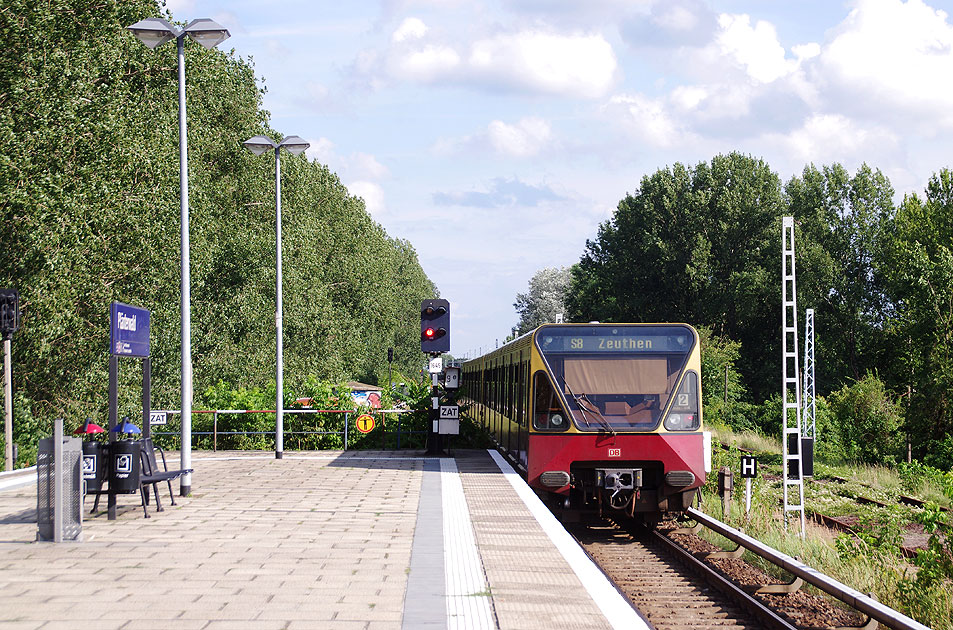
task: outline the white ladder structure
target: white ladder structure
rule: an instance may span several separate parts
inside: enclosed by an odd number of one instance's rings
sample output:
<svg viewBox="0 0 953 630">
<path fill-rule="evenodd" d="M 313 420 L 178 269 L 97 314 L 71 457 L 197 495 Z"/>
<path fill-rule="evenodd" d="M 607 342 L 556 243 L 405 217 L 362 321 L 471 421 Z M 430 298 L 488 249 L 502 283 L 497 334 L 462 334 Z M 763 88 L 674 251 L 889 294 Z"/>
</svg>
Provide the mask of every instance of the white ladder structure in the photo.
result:
<svg viewBox="0 0 953 630">
<path fill-rule="evenodd" d="M 782 217 L 782 395 L 783 503 L 785 527 L 788 523 L 788 512 L 800 512 L 800 537 L 805 538 L 805 525 L 803 467 L 801 457 L 801 440 L 800 393 L 798 371 L 798 354 L 794 230 L 794 217 Z M 795 487 L 797 494 L 796 498 L 791 496 Z"/>
<path fill-rule="evenodd" d="M 804 438 L 816 439 L 816 405 L 814 335 L 814 309 L 806 309 L 805 324 L 804 367 L 803 373 L 802 420 L 803 434 Z"/>
</svg>

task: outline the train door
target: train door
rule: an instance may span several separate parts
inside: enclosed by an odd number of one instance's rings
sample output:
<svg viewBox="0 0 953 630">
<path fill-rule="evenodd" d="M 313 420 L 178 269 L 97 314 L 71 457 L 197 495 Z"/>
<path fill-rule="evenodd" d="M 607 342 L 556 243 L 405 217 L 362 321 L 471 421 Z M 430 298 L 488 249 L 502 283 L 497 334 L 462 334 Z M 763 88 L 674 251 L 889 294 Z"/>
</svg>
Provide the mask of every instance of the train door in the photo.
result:
<svg viewBox="0 0 953 630">
<path fill-rule="evenodd" d="M 527 357 L 523 364 L 523 372 L 522 376 L 523 390 L 523 414 L 522 423 L 523 429 L 522 438 L 520 446 L 521 454 L 521 460 L 524 466 L 528 466 L 528 454 L 529 436 L 530 420 L 531 416 L 532 384 L 530 377 L 530 362 L 529 351 L 527 351 Z"/>
<path fill-rule="evenodd" d="M 506 368 L 506 446 L 507 452 L 512 455 L 516 448 L 513 443 L 515 418 L 513 401 L 514 397 L 514 377 L 513 354 L 508 356 L 508 364 Z"/>
<path fill-rule="evenodd" d="M 486 361 L 481 359 L 479 369 L 479 392 L 480 394 L 478 406 L 479 412 L 479 421 L 482 429 L 486 432 L 486 424 L 487 380 Z"/>
<path fill-rule="evenodd" d="M 500 387 L 499 366 L 499 360 L 494 357 L 492 370 L 493 376 L 492 409 L 492 435 L 495 441 L 499 444 L 499 391 Z"/>
<path fill-rule="evenodd" d="M 525 428 L 524 403 L 524 396 L 523 363 L 522 359 L 523 353 L 521 350 L 515 367 L 516 381 L 516 407 L 515 416 L 516 432 L 515 457 L 518 462 L 523 463 L 523 436 Z"/>
<path fill-rule="evenodd" d="M 500 385 L 498 395 L 498 418 L 497 439 L 500 446 L 506 452 L 506 429 L 505 425 L 506 419 L 505 407 L 506 395 L 506 370 L 505 357 L 500 357 L 498 370 L 499 382 Z"/>
</svg>

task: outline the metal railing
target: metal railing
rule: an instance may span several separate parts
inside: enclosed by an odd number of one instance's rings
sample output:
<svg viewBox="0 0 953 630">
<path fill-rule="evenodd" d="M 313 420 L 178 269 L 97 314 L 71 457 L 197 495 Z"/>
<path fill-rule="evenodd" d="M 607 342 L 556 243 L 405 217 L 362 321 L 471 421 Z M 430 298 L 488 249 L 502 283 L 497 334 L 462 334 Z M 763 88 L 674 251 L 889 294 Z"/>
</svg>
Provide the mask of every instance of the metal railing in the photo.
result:
<svg viewBox="0 0 953 630">
<path fill-rule="evenodd" d="M 381 418 L 381 447 L 383 450 L 388 434 L 384 418 L 388 415 L 396 416 L 397 420 L 396 430 L 388 433 L 396 436 L 396 448 L 400 450 L 402 437 L 427 434 L 427 430 L 407 430 L 401 428 L 401 415 L 412 412 L 408 410 L 374 410 L 370 411 L 344 410 L 285 409 L 284 414 L 321 414 L 342 417 L 343 421 L 340 430 L 284 430 L 284 436 L 309 436 L 322 435 L 341 436 L 343 443 L 343 450 L 348 450 L 350 433 L 349 427 L 352 417 L 357 417 L 365 413 Z M 219 436 L 250 436 L 261 435 L 274 436 L 276 430 L 258 431 L 249 431 L 219 430 L 219 415 L 266 414 L 275 414 L 277 410 L 249 410 L 222 409 L 218 410 L 192 410 L 192 414 L 212 414 L 213 418 L 211 431 L 192 431 L 191 436 L 212 436 L 212 450 L 217 452 Z M 152 436 L 179 436 L 179 431 L 164 431 L 152 429 Z M 157 409 L 153 412 L 175 415 L 180 415 L 182 410 L 161 410 Z M 153 425 L 153 427 L 160 427 L 163 425 Z"/>
<path fill-rule="evenodd" d="M 903 630 L 930 630 L 929 628 L 906 616 L 849 587 L 805 564 L 764 544 L 694 508 L 689 508 L 687 514 L 697 522 L 781 568 L 791 574 L 827 593 L 888 627 Z"/>
</svg>

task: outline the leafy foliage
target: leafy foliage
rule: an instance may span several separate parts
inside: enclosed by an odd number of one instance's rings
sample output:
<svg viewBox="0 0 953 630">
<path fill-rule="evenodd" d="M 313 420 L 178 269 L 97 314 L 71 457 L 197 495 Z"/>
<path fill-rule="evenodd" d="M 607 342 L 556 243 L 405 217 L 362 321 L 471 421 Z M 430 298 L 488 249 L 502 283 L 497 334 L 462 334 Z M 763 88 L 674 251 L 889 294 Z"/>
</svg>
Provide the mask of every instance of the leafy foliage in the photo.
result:
<svg viewBox="0 0 953 630">
<path fill-rule="evenodd" d="M 570 278 L 569 268 L 547 268 L 539 270 L 530 280 L 527 293 L 517 294 L 514 306 L 519 316 L 517 336 L 534 329 L 542 324 L 555 322 L 557 316 L 565 313 L 565 297 L 569 286 Z"/>
<path fill-rule="evenodd" d="M 916 450 L 922 457 L 936 443 L 953 435 L 953 407 L 950 394 L 953 389 L 953 260 L 953 172 L 944 169 L 930 179 L 924 200 L 916 195 L 907 196 L 897 212 L 894 236 L 884 254 L 883 264 L 897 311 L 891 322 L 894 346 L 897 350 L 897 386 L 909 386 L 912 395 L 909 400 L 908 433 L 913 437 Z"/>
<path fill-rule="evenodd" d="M 899 407 L 886 391 L 884 384 L 877 376 L 869 374 L 862 379 L 831 394 L 828 401 L 835 419 L 834 429 L 839 437 L 844 453 L 848 460 L 872 464 L 893 463 L 900 450 L 897 433 L 901 422 L 901 413 Z"/>
<path fill-rule="evenodd" d="M 176 46 L 146 49 L 124 27 L 161 11 L 155 0 L 92 3 L 81 0 L 54 0 L 42 3 L 12 0 L 0 12 L 0 153 L 0 284 L 20 289 L 24 325 L 13 341 L 15 389 L 31 400 L 36 417 L 106 418 L 109 303 L 117 300 L 151 310 L 153 405 L 177 409 L 180 401 L 180 245 Z M 229 53 L 186 42 L 190 202 L 192 350 L 195 392 L 202 392 L 221 381 L 264 392 L 274 377 L 275 248 L 274 163 L 246 152 L 240 142 L 255 134 L 281 135 L 270 128 L 252 63 Z M 436 293 L 408 242 L 391 238 L 327 168 L 304 157 L 282 156 L 285 378 L 288 389 L 300 388 L 311 374 L 326 380 L 379 382 L 387 375 L 386 348 L 395 347 L 395 369 L 414 372 L 419 356 L 415 333 L 417 304 Z M 120 415 L 138 405 L 140 368 L 123 360 L 120 372 Z"/>
<path fill-rule="evenodd" d="M 762 356 L 779 346 L 776 334 L 780 249 L 778 236 L 782 206 L 780 181 L 763 161 L 732 152 L 691 168 L 679 164 L 644 177 L 637 192 L 622 199 L 612 220 L 601 225 L 596 239 L 588 242 L 580 262 L 572 268 L 572 283 L 566 302 L 573 321 L 683 321 L 712 328 L 713 333 L 741 343 L 738 365 L 754 395 L 762 398 L 776 379 Z"/>
<path fill-rule="evenodd" d="M 742 409 L 745 393 L 740 374 L 734 366 L 740 355 L 740 344 L 725 338 L 713 335 L 710 328 L 703 327 L 698 330 L 700 338 L 701 348 L 702 389 L 705 418 L 706 423 L 725 425 L 737 431 L 756 428 L 747 419 Z"/>
</svg>

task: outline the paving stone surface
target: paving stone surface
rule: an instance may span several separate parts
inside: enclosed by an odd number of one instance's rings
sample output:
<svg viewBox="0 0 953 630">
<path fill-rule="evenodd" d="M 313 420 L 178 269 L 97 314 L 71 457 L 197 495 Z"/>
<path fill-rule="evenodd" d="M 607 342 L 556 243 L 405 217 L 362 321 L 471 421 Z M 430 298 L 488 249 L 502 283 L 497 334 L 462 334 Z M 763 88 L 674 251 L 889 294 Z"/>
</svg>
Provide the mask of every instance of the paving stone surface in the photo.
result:
<svg viewBox="0 0 953 630">
<path fill-rule="evenodd" d="M 487 578 L 499 627 L 514 630 L 578 630 L 582 629 L 603 630 L 611 628 L 605 617 L 587 593 L 579 579 L 556 549 L 538 522 L 534 519 L 499 469 L 486 452 L 471 451 L 458 453 L 457 464 L 468 505 L 476 539 Z"/>
<path fill-rule="evenodd" d="M 118 519 L 109 522 L 104 511 L 84 518 L 83 543 L 36 543 L 36 484 L 0 492 L 0 628 L 50 629 L 169 628 L 212 630 L 234 628 L 314 628 L 345 629 L 400 628 L 423 463 L 415 454 L 365 452 L 286 454 L 281 461 L 260 453 L 194 453 L 193 495 L 170 506 L 167 486 L 161 489 L 165 511 L 144 519 L 137 494 L 119 496 Z"/>
<path fill-rule="evenodd" d="M 36 483 L 0 492 L 0 629 L 136 630 L 141 629 L 202 630 L 259 629 L 400 630 L 402 626 L 426 458 L 420 452 L 366 451 L 303 453 L 286 452 L 280 461 L 269 452 L 193 452 L 193 496 L 176 498 L 177 506 L 170 506 L 167 486 L 160 489 L 165 511 L 144 519 L 137 494 L 118 497 L 118 519 L 108 521 L 103 498 L 100 512 L 89 516 L 94 497 L 87 498 L 82 543 L 36 543 Z M 456 461 L 492 606 L 492 622 L 500 629 L 604 629 L 610 626 L 576 576 L 485 451 L 457 451 Z M 468 627 L 463 619 L 446 627 Z M 432 576 L 438 586 L 444 578 Z"/>
</svg>

